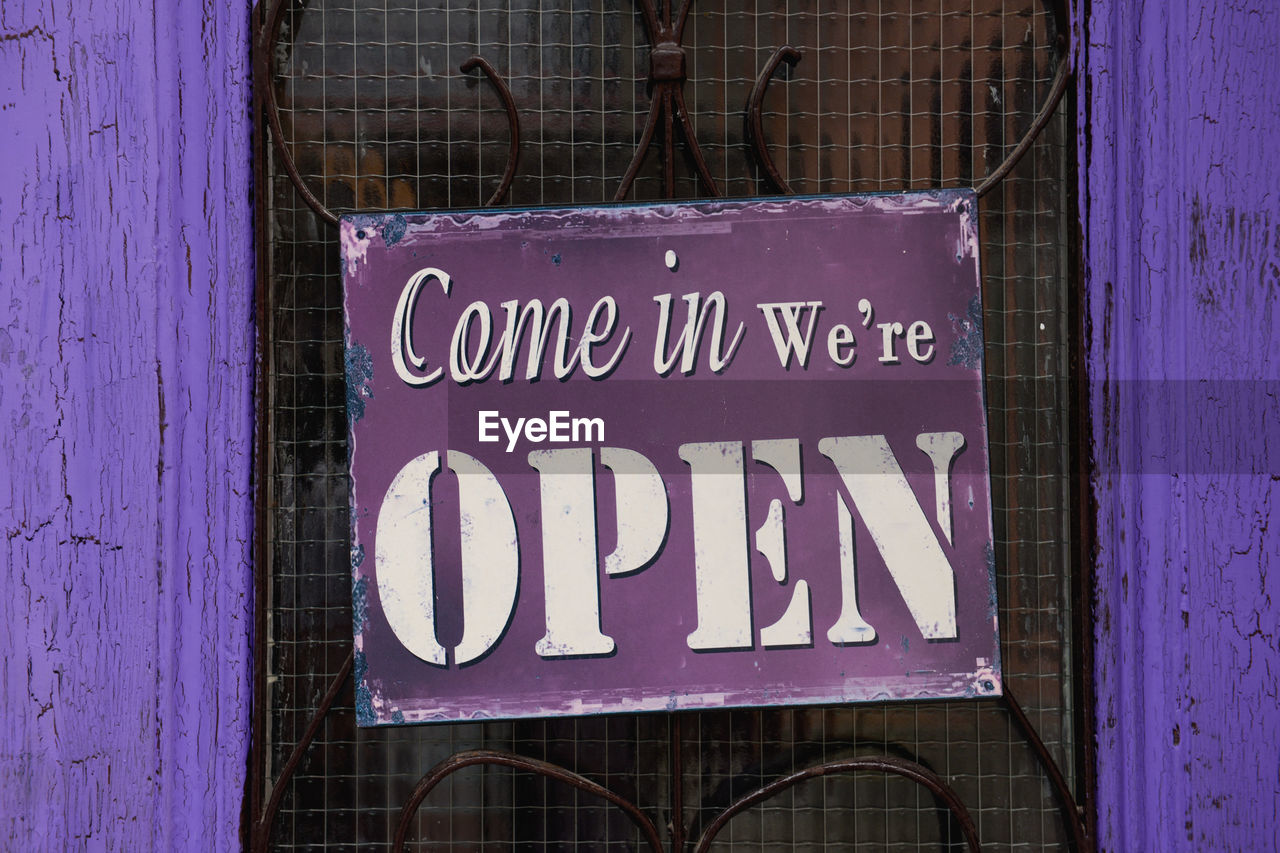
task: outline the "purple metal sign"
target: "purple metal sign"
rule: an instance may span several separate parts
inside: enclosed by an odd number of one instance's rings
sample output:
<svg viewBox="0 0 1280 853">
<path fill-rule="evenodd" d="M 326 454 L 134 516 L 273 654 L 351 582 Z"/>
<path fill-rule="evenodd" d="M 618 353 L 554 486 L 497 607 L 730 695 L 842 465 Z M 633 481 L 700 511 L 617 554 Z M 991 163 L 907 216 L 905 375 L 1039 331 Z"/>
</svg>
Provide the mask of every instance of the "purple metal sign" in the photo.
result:
<svg viewBox="0 0 1280 853">
<path fill-rule="evenodd" d="M 340 224 L 346 299 L 357 715 L 363 724 L 736 706 L 999 695 L 1000 685 L 986 432 L 975 197 L 966 190 L 921 194 L 587 209 L 350 217 Z"/>
</svg>

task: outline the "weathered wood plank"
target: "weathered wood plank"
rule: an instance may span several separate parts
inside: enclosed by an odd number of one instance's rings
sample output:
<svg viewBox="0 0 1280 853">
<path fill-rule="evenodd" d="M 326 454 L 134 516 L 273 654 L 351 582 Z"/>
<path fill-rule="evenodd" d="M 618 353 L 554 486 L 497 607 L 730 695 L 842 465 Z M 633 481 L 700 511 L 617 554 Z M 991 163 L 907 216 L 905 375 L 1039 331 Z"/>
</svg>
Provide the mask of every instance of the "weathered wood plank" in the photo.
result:
<svg viewBox="0 0 1280 853">
<path fill-rule="evenodd" d="M 1088 5 L 1081 82 L 1081 165 L 1099 545 L 1095 618 L 1097 642 L 1098 802 L 1102 846 L 1109 850 L 1271 850 L 1280 836 L 1280 712 L 1277 708 L 1280 643 L 1280 538 L 1268 529 L 1280 495 L 1280 249 L 1280 100 L 1275 97 L 1273 68 L 1280 49 L 1280 6 L 1266 3 L 1137 3 L 1097 0 Z"/>
<path fill-rule="evenodd" d="M 247 4 L 159 3 L 153 8 L 120 0 L 18 0 L 0 7 L 0 303 L 6 311 L 0 322 L 0 515 L 6 595 L 0 598 L 0 721 L 0 836 L 6 849 L 233 849 L 237 840 L 248 733 L 252 399 L 252 285 Z"/>
</svg>

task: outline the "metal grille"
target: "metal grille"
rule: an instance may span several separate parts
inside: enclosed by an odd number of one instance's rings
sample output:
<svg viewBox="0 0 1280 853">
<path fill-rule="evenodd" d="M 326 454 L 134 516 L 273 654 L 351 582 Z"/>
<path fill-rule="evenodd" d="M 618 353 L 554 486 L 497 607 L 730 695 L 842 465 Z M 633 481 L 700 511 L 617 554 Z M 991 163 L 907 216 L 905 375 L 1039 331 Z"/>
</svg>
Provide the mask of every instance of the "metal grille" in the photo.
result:
<svg viewBox="0 0 1280 853">
<path fill-rule="evenodd" d="M 649 40 L 641 11 L 573 0 L 382 0 L 293 0 L 285 10 L 270 64 L 282 140 L 305 186 L 328 210 L 473 208 L 489 200 L 506 169 L 511 131 L 503 102 L 485 76 L 458 70 L 473 54 L 486 58 L 507 83 L 520 114 L 520 161 L 505 201 L 518 205 L 597 203 L 614 198 L 640 141 L 649 111 Z M 777 191 L 749 147 L 743 110 L 762 71 L 783 44 L 802 51 L 798 64 L 781 64 L 762 102 L 763 139 L 784 182 L 802 194 L 978 185 L 1004 161 L 1046 102 L 1061 55 L 1055 16 L 1036 2 L 810 2 L 722 4 L 695 0 L 683 38 L 689 64 L 684 94 L 694 135 L 719 193 L 745 197 Z M 932 768 L 959 793 L 975 819 L 985 850 L 1064 849 L 1068 836 L 1045 773 L 1004 707 L 988 700 L 357 729 L 349 678 L 282 791 L 270 839 L 272 849 L 389 850 L 401 807 L 421 775 L 446 757 L 473 747 L 504 749 L 549 762 L 589 777 L 639 806 L 664 836 L 694 839 L 727 805 L 781 775 L 836 758 L 882 753 L 910 758 Z M 982 199 L 987 385 L 1003 657 L 1007 682 L 1076 788 L 1069 559 L 1068 397 L 1069 124 L 1058 114 L 1012 172 Z M 351 651 L 351 623 L 341 299 L 336 233 L 301 198 L 278 151 L 264 148 L 269 269 L 265 277 L 265 495 L 266 683 L 261 773 L 268 789 L 279 777 Z M 645 850 L 641 833 L 620 809 L 566 784 L 512 769 L 474 766 L 453 775 L 432 792 L 413 820 L 411 850 Z M 736 816 L 717 835 L 716 850 L 961 849 L 960 834 L 926 790 L 896 777 L 850 774 L 810 780 Z M 653 200 L 666 196 L 661 129 L 627 197 Z M 684 136 L 676 134 L 671 170 L 675 198 L 705 197 Z"/>
</svg>

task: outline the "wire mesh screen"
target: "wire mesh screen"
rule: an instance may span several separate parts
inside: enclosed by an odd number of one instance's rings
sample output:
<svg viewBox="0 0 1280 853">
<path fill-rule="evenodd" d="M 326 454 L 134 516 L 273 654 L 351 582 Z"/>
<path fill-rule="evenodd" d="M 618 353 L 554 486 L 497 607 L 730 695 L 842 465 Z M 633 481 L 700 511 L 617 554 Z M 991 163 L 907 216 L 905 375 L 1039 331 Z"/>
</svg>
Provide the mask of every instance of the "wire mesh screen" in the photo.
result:
<svg viewBox="0 0 1280 853">
<path fill-rule="evenodd" d="M 778 47 L 798 48 L 800 61 L 780 64 L 762 99 L 760 141 L 789 189 L 808 194 L 977 185 L 1004 161 L 1045 103 L 1062 58 L 1056 16 L 1036 2 L 694 2 L 683 35 L 688 80 L 682 86 L 691 133 L 675 126 L 669 160 L 662 121 L 629 189 L 624 181 L 651 118 L 650 35 L 640 6 L 561 0 L 294 0 L 285 6 L 270 60 L 282 147 L 266 151 L 269 264 L 265 297 L 267 506 L 265 751 L 258 772 L 275 784 L 352 650 L 341 292 L 336 233 L 303 199 L 288 171 L 329 211 L 476 207 L 491 198 L 507 167 L 513 129 L 496 85 L 462 63 L 479 54 L 497 71 L 517 105 L 521 154 L 505 203 L 563 205 L 666 197 L 689 198 L 711 194 L 690 151 L 695 141 L 716 192 L 740 198 L 777 192 L 747 133 L 746 104 Z M 1068 838 L 1044 771 L 1003 706 L 986 700 L 357 729 L 349 677 L 283 789 L 270 840 L 273 849 L 386 850 L 414 783 L 435 764 L 464 749 L 498 748 L 556 764 L 605 786 L 649 814 L 666 842 L 696 837 L 732 802 L 780 776 L 841 757 L 890 754 L 916 760 L 941 776 L 965 800 L 986 850 L 1064 849 Z M 1004 675 L 1071 783 L 1076 762 L 1070 626 L 1067 344 L 1070 195 L 1069 124 L 1058 114 L 1020 162 L 981 202 L 988 404 Z M 433 790 L 412 821 L 411 850 L 647 850 L 640 831 L 622 810 L 569 784 L 509 768 L 471 766 Z M 884 775 L 844 774 L 809 780 L 730 819 L 711 845 L 716 850 L 962 849 L 960 833 L 927 789 Z"/>
</svg>

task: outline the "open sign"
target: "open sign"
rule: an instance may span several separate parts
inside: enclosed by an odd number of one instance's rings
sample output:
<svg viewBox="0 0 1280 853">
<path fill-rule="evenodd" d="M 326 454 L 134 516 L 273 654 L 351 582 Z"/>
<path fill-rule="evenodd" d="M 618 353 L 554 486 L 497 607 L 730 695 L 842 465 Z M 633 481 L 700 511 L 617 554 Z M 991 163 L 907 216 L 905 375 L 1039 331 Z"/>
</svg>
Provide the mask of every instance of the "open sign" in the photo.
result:
<svg viewBox="0 0 1280 853">
<path fill-rule="evenodd" d="M 354 604 L 359 721 L 363 724 L 767 704 L 993 695 L 1000 691 L 974 199 L 968 191 L 908 195 L 588 209 L 347 218 L 342 225 L 346 296 Z"/>
</svg>

